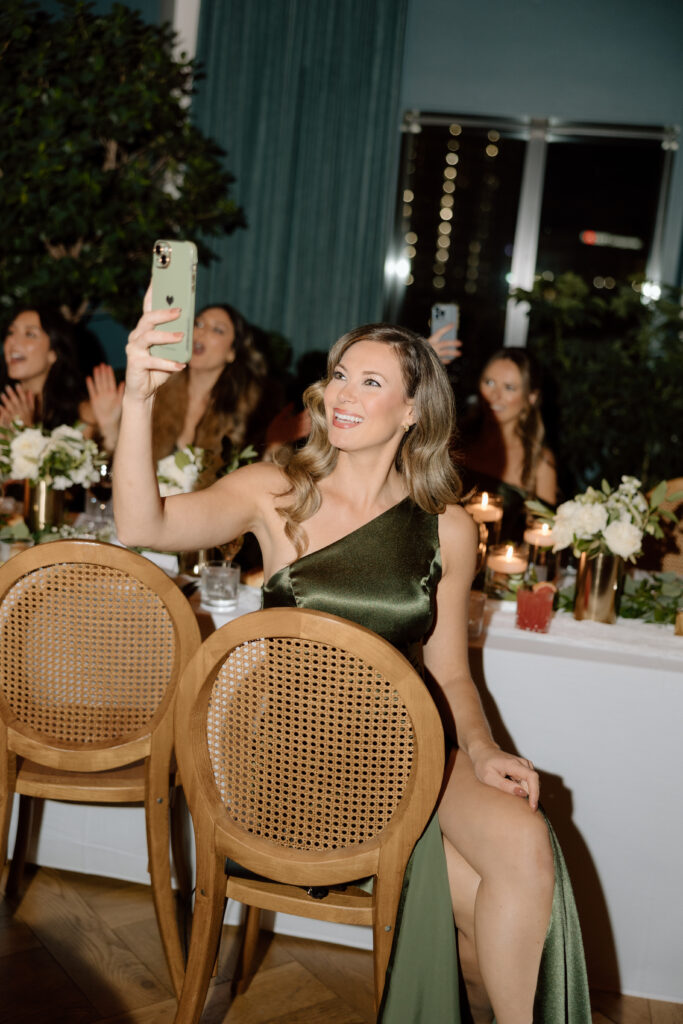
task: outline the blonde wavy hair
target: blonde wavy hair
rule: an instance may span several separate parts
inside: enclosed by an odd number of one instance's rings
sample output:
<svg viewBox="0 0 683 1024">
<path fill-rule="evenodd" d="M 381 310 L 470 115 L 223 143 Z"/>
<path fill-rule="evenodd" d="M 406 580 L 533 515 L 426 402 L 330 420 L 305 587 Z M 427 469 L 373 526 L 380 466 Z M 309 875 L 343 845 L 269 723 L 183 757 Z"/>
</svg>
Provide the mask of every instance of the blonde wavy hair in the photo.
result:
<svg viewBox="0 0 683 1024">
<path fill-rule="evenodd" d="M 402 327 L 379 323 L 359 327 L 342 336 L 329 351 L 326 377 L 307 388 L 302 399 L 310 414 L 312 427 L 306 444 L 300 450 L 282 449 L 275 458 L 291 484 L 281 497 L 293 496 L 291 502 L 277 509 L 285 521 L 285 532 L 300 557 L 306 550 L 308 539 L 301 525 L 317 511 L 322 501 L 317 483 L 335 468 L 339 451 L 329 441 L 324 402 L 324 391 L 345 352 L 358 341 L 382 342 L 394 350 L 400 365 L 406 397 L 414 403 L 414 423 L 401 440 L 395 458 L 395 467 L 404 479 L 409 495 L 418 506 L 432 514 L 442 513 L 446 506 L 460 501 L 461 482 L 449 455 L 449 446 L 455 427 L 455 405 L 449 381 L 431 345 L 424 339 Z"/>
</svg>

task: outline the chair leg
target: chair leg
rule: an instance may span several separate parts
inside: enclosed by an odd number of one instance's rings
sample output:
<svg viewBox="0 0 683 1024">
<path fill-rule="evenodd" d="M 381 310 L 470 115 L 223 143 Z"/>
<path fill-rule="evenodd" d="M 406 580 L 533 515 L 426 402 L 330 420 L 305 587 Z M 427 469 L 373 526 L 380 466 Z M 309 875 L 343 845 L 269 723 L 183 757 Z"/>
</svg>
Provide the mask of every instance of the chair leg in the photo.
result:
<svg viewBox="0 0 683 1024">
<path fill-rule="evenodd" d="M 224 857 L 211 850 L 206 851 L 197 846 L 197 884 L 189 954 L 185 977 L 174 1024 L 197 1024 L 202 1014 L 220 936 L 224 913 L 226 885 L 224 869 Z"/>
<path fill-rule="evenodd" d="M 0 876 L 6 864 L 9 830 L 13 806 L 16 778 L 16 757 L 7 751 L 6 732 L 0 724 Z"/>
<path fill-rule="evenodd" d="M 191 827 L 187 828 L 190 821 L 189 812 L 182 788 L 176 785 L 171 792 L 171 803 L 170 807 L 171 815 L 171 847 L 173 862 L 178 883 L 178 887 L 183 899 L 189 901 L 192 894 L 192 875 L 190 862 Z"/>
<path fill-rule="evenodd" d="M 184 959 L 176 912 L 176 903 L 171 881 L 170 851 L 169 792 L 167 777 L 165 789 L 148 781 L 146 807 L 146 822 L 149 868 L 156 914 L 160 934 L 175 994 L 179 997 L 184 977 Z"/>
<path fill-rule="evenodd" d="M 192 837 L 189 811 L 182 788 L 176 785 L 171 792 L 170 822 L 172 859 L 178 883 L 178 891 L 181 939 L 185 960 L 189 947 L 189 940 L 192 911 L 192 877 L 190 848 Z"/>
<path fill-rule="evenodd" d="M 376 1008 L 380 1007 L 384 989 L 386 972 L 389 964 L 393 942 L 404 871 L 406 863 L 402 865 L 382 865 L 384 872 L 380 871 L 375 879 L 373 893 L 375 904 L 375 916 L 373 928 L 373 948 L 374 980 Z"/>
<path fill-rule="evenodd" d="M 244 925 L 241 945 L 236 965 L 232 986 L 233 995 L 242 994 L 247 990 L 252 974 L 252 967 L 260 930 L 260 908 L 252 906 L 247 906 L 246 919 Z"/>
<path fill-rule="evenodd" d="M 31 836 L 34 817 L 34 798 L 20 794 L 16 834 L 13 853 L 8 873 L 5 889 L 6 896 L 11 898 L 17 896 L 22 884 L 27 852 Z"/>
</svg>

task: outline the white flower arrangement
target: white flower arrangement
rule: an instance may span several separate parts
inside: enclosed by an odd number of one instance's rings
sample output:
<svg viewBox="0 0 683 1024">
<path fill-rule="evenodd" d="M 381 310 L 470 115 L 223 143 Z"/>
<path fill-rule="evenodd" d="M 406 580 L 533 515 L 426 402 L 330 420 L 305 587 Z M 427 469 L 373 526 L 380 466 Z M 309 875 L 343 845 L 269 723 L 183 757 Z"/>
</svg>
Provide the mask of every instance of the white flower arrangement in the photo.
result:
<svg viewBox="0 0 683 1024">
<path fill-rule="evenodd" d="M 205 453 L 204 449 L 188 446 L 178 449 L 169 455 L 159 460 L 157 464 L 157 478 L 161 496 L 165 497 L 176 494 L 187 493 L 195 489 L 200 476 L 205 466 Z"/>
<path fill-rule="evenodd" d="M 197 488 L 202 474 L 208 467 L 209 462 L 205 449 L 186 446 L 159 460 L 157 464 L 157 478 L 161 497 L 190 492 Z M 258 452 L 251 444 L 239 451 L 233 451 L 230 460 L 218 470 L 217 476 L 222 476 L 233 471 L 240 466 L 251 463 L 258 458 Z"/>
<path fill-rule="evenodd" d="M 103 458 L 95 442 L 86 438 L 79 428 L 63 425 L 49 431 L 39 427 L 25 427 L 21 421 L 15 419 L 10 426 L 0 428 L 0 480 L 12 479 L 16 480 L 25 479 L 35 483 L 42 479 L 55 490 L 64 490 L 73 485 L 87 487 L 99 479 L 99 463 Z"/>
<path fill-rule="evenodd" d="M 649 501 L 642 492 L 640 479 L 623 475 L 619 485 L 614 491 L 604 479 L 600 490 L 590 487 L 583 493 L 559 505 L 555 513 L 538 501 L 532 500 L 526 503 L 528 509 L 552 525 L 553 551 L 557 552 L 572 546 L 575 555 L 585 552 L 591 557 L 600 553 L 613 554 L 633 562 L 641 552 L 645 534 L 660 538 L 664 535 L 659 521 L 663 518 L 676 522 L 676 517 L 670 510 L 659 508 L 667 495 L 667 483 L 663 480 L 653 489 Z M 683 494 L 668 495 L 670 501 L 680 500 Z"/>
</svg>

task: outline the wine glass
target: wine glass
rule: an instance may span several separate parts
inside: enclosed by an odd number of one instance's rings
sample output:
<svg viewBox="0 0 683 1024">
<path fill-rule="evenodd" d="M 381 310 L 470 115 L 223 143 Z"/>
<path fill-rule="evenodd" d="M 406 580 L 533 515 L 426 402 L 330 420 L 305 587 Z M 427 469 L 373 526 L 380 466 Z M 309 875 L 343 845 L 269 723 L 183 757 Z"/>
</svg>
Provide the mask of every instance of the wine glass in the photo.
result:
<svg viewBox="0 0 683 1024">
<path fill-rule="evenodd" d="M 88 492 L 88 516 L 97 523 L 110 522 L 112 517 L 111 502 L 112 489 L 111 462 L 110 458 L 102 458 L 97 464 L 98 479 L 90 485 Z"/>
</svg>

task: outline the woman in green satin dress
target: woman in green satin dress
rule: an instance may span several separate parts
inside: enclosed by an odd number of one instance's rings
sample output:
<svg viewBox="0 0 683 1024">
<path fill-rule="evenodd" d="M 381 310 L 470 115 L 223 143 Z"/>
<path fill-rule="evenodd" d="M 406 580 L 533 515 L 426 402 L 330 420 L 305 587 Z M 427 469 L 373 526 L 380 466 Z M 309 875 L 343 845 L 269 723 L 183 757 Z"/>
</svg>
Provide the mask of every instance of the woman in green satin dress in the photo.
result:
<svg viewBox="0 0 683 1024">
<path fill-rule="evenodd" d="M 154 327 L 174 319 L 178 311 L 151 311 L 149 292 L 142 317 L 130 336 L 122 422 L 115 462 L 114 507 L 120 541 L 175 551 L 216 546 L 250 530 L 257 536 L 263 556 L 266 596 L 315 605 L 313 592 L 364 624 L 376 623 L 378 605 L 385 635 L 392 640 L 391 607 L 385 607 L 388 586 L 399 616 L 417 592 L 419 635 L 407 638 L 415 659 L 421 637 L 425 672 L 436 682 L 457 729 L 457 749 L 450 761 L 437 815 L 418 844 L 410 865 L 402 921 L 430 902 L 446 927 L 434 926 L 429 946 L 430 921 L 418 943 L 407 927 L 399 929 L 383 1010 L 384 1022 L 438 1024 L 459 1020 L 453 922 L 457 925 L 461 960 L 477 968 L 499 1024 L 562 1023 L 587 1024 L 590 1020 L 580 946 L 568 884 L 552 835 L 538 807 L 539 779 L 530 760 L 502 752 L 492 737 L 468 669 L 467 606 L 476 558 L 477 534 L 472 520 L 458 503 L 459 482 L 447 454 L 453 414 L 451 389 L 436 356 L 424 340 L 400 328 L 374 324 L 346 334 L 331 350 L 326 379 L 305 392 L 313 427 L 306 447 L 275 464 L 258 463 L 235 471 L 206 490 L 162 500 L 158 494 L 151 445 L 151 418 L 155 390 L 183 365 L 151 356 L 149 348 L 163 337 Z M 404 545 L 385 583 L 374 578 L 388 558 L 387 536 Z M 421 976 L 445 955 L 449 977 Z M 409 520 L 399 528 L 381 529 L 405 511 Z M 336 552 L 344 552 L 321 573 L 321 561 Z M 432 990 L 442 987 L 449 993 L 443 1001 Z M 422 549 L 429 553 L 428 565 L 419 561 Z M 441 891 L 450 885 L 451 907 Z M 409 613 L 404 624 L 409 633 L 414 616 Z M 430 951 L 418 961 L 421 945 Z M 567 972 L 577 983 L 564 984 Z"/>
</svg>

